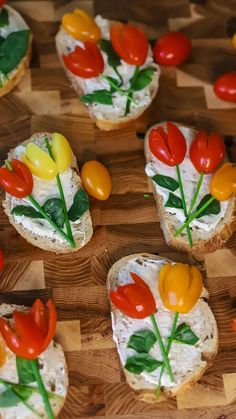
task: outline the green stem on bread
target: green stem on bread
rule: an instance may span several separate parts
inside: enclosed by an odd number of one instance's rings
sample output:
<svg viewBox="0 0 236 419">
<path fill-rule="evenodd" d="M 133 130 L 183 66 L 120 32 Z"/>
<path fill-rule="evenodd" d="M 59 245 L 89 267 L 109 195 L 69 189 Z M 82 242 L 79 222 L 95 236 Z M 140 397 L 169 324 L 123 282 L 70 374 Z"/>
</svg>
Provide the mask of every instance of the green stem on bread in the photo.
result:
<svg viewBox="0 0 236 419">
<path fill-rule="evenodd" d="M 26 389 L 31 390 L 31 391 L 36 393 L 40 393 L 40 392 L 38 388 L 39 387 L 35 387 L 23 384 L 16 383 L 10 382 L 4 379 L 0 378 L 0 384 L 6 385 L 13 386 L 17 389 L 17 388 L 22 389 Z M 59 400 L 63 400 L 64 398 L 53 392 L 47 391 L 48 397 L 52 399 Z"/>
<path fill-rule="evenodd" d="M 201 172 L 197 185 L 197 187 L 195 193 L 191 202 L 190 207 L 188 212 L 188 216 L 190 215 L 193 209 L 196 202 L 197 198 L 199 194 L 200 189 L 203 181 L 204 175 L 204 174 L 205 173 Z"/>
<path fill-rule="evenodd" d="M 128 92 L 131 97 L 132 99 L 133 97 L 133 93 L 132 84 L 135 84 L 135 82 L 139 72 L 139 66 L 135 66 L 134 74 L 132 80 L 132 82 L 130 88 Z M 131 101 L 127 99 L 126 104 L 125 113 L 125 117 L 130 111 Z"/>
<path fill-rule="evenodd" d="M 178 237 L 182 232 L 184 229 L 188 227 L 190 223 L 202 213 L 215 199 L 215 197 L 211 196 L 205 203 L 205 204 L 201 206 L 201 208 L 194 213 L 190 215 L 182 226 L 175 232 L 174 237 Z"/>
<path fill-rule="evenodd" d="M 158 327 L 156 321 L 154 314 L 153 314 L 151 315 L 150 316 L 150 320 L 151 319 L 154 330 L 154 333 L 156 337 L 162 354 L 163 360 L 163 364 L 167 371 L 170 378 L 172 382 L 174 382 L 174 378 L 166 351 L 164 346 L 160 332 Z"/>
<path fill-rule="evenodd" d="M 37 359 L 34 359 L 30 361 L 32 368 L 33 373 L 39 389 L 39 391 L 41 395 L 44 402 L 45 407 L 48 417 L 48 419 L 54 419 L 54 416 L 53 411 L 48 398 L 47 392 L 44 385 L 41 375 L 39 370 L 38 361 Z"/>
<path fill-rule="evenodd" d="M 127 92 L 123 90 L 110 80 L 109 77 L 105 76 L 106 75 L 101 74 L 101 77 L 109 83 L 113 88 L 119 92 L 124 96 L 126 96 L 128 101 L 133 101 L 132 96 L 127 93 Z"/>
<path fill-rule="evenodd" d="M 25 405 L 28 409 L 38 417 L 42 418 L 43 416 L 36 411 L 32 406 L 28 404 L 26 400 L 25 400 L 19 395 L 17 391 L 15 391 L 13 386 L 15 386 L 16 385 L 12 383 L 12 384 L 7 382 L 4 380 L 0 380 L 0 384 L 3 381 L 5 382 L 3 383 L 7 389 L 11 390 L 20 400 L 21 403 Z"/>
<path fill-rule="evenodd" d="M 72 232 L 69 218 L 68 216 L 66 204 L 65 197 L 61 181 L 60 176 L 61 175 L 57 174 L 56 178 L 59 191 L 60 195 L 63 205 L 63 210 L 65 218 L 65 222 L 66 226 L 67 234 L 71 241 L 71 247 L 75 248 L 76 246 Z M 50 157 L 54 160 L 54 156 L 53 155 L 51 146 L 49 142 L 48 138 L 45 138 L 45 143 L 49 153 Z"/>
<path fill-rule="evenodd" d="M 170 337 L 169 337 L 166 349 L 166 353 L 168 357 L 170 351 L 176 329 L 177 324 L 179 315 L 179 312 L 175 312 L 174 318 L 171 331 Z M 157 398 L 159 398 L 161 390 L 161 380 L 165 369 L 165 365 L 162 365 L 158 382 L 158 385 L 156 389 L 156 394 Z"/>
<path fill-rule="evenodd" d="M 176 169 L 178 180 L 180 190 L 181 198 L 182 201 L 184 214 L 187 219 L 188 215 L 185 198 L 181 176 L 179 165 L 176 165 Z M 194 246 L 193 245 L 193 243 L 190 229 L 191 228 L 187 227 L 187 235 L 190 247 Z"/>
</svg>

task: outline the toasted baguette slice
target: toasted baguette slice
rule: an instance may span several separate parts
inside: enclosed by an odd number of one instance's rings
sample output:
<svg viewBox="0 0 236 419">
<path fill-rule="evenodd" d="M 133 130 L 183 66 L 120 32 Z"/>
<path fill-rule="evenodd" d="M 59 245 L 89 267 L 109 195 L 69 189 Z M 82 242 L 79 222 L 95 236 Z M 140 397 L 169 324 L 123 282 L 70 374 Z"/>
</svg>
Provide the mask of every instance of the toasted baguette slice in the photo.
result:
<svg viewBox="0 0 236 419">
<path fill-rule="evenodd" d="M 205 371 L 211 364 L 218 350 L 218 333 L 216 321 L 212 312 L 205 300 L 209 295 L 204 287 L 201 297 L 193 308 L 189 313 L 179 316 L 178 325 L 184 322 L 190 326 L 194 333 L 198 336 L 199 340 L 194 346 L 181 343 L 173 342 L 169 355 L 170 364 L 175 378 L 174 384 L 171 382 L 169 376 L 164 371 L 161 382 L 161 396 L 158 400 L 155 393 L 160 373 L 160 367 L 151 373 L 147 372 L 143 372 L 140 374 L 134 374 L 126 370 L 124 366 L 128 357 L 133 356 L 138 354 L 132 349 L 128 349 L 127 346 L 130 336 L 135 332 L 148 329 L 153 330 L 152 324 L 149 317 L 143 320 L 133 319 L 126 316 L 119 310 L 111 304 L 111 313 L 113 333 L 113 338 L 116 344 L 122 366 L 128 383 L 138 397 L 144 401 L 152 403 L 171 397 L 175 396 L 189 388 L 199 380 Z M 170 260 L 151 254 L 144 253 L 127 256 L 121 259 L 112 266 L 108 274 L 107 283 L 108 292 L 118 286 L 133 282 L 128 272 L 133 272 L 137 274 L 147 283 L 151 290 L 156 301 L 158 310 L 155 316 L 165 347 L 171 330 L 173 319 L 173 313 L 164 307 L 158 291 L 158 274 L 161 267 L 165 264 L 171 262 Z M 151 349 L 149 354 L 158 360 L 162 360 L 162 356 L 157 342 Z"/>
<path fill-rule="evenodd" d="M 190 228 L 193 241 L 193 247 L 190 247 L 185 228 L 181 235 L 176 238 L 174 236 L 175 232 L 181 227 L 185 220 L 183 210 L 177 210 L 174 208 L 167 208 L 164 206 L 170 191 L 164 189 L 159 186 L 151 179 L 154 195 L 157 205 L 157 209 L 161 227 L 167 244 L 181 251 L 185 251 L 199 253 L 209 253 L 214 251 L 219 248 L 228 240 L 235 230 L 236 226 L 236 199 L 233 197 L 227 201 L 221 202 L 221 211 L 219 215 L 215 216 L 206 216 L 202 217 L 190 224 Z M 182 181 L 186 199 L 187 208 L 189 208 L 191 200 L 196 189 L 197 182 L 200 176 L 191 162 L 189 156 L 189 148 L 195 133 L 194 129 L 175 123 L 185 136 L 187 144 L 187 154 L 185 160 L 180 166 Z M 177 179 L 176 168 L 169 167 L 158 161 L 151 152 L 149 146 L 149 134 L 152 128 L 161 125 L 165 127 L 166 123 L 162 123 L 153 125 L 146 134 L 145 139 L 146 172 L 151 178 L 154 174 L 163 174 Z M 212 175 L 205 175 L 204 180 L 194 210 L 204 196 L 210 193 L 209 188 L 210 180 Z M 176 195 L 180 196 L 179 190 L 172 192 Z"/>
<path fill-rule="evenodd" d="M 89 210 L 86 211 L 77 222 L 71 222 L 72 231 L 76 244 L 76 248 L 72 248 L 58 233 L 54 231 L 47 221 L 39 219 L 34 220 L 23 216 L 19 217 L 11 214 L 12 208 L 18 205 L 32 205 L 27 199 L 19 200 L 6 193 L 5 200 L 3 203 L 4 210 L 8 217 L 10 222 L 15 228 L 21 236 L 25 238 L 28 242 L 44 250 L 51 251 L 57 253 L 68 253 L 76 251 L 82 247 L 91 239 L 93 232 L 92 223 Z M 65 174 L 60 175 L 67 205 L 67 209 L 72 205 L 74 195 L 82 186 L 77 163 L 74 153 L 71 162 L 71 166 L 66 173 L 69 171 L 68 176 Z M 59 197 L 58 187 L 55 178 L 51 181 L 45 181 L 33 175 L 34 181 L 34 188 L 32 193 L 42 206 L 46 200 L 50 198 Z M 8 159 L 16 158 L 20 158 L 27 144 L 31 142 L 35 143 L 45 150 L 44 140 L 45 136 L 50 140 L 52 134 L 46 133 L 36 133 L 29 139 L 10 151 L 8 155 Z M 47 193 L 47 188 L 49 188 L 49 196 Z M 37 188 L 37 194 L 35 191 Z"/>
<path fill-rule="evenodd" d="M 40 371 L 46 390 L 52 392 L 56 395 L 61 396 L 58 398 L 50 398 L 50 403 L 55 417 L 57 417 L 64 405 L 66 399 L 68 388 L 68 372 L 63 349 L 60 344 L 53 341 L 49 345 L 47 349 L 39 356 Z M 8 348 L 0 335 L 0 341 L 6 351 L 6 361 L 0 369 L 0 378 L 10 382 L 19 383 L 19 379 L 16 367 L 16 355 Z M 0 417 L 6 419 L 20 418 L 23 419 L 29 419 L 38 418 L 23 404 L 19 402 L 16 406 L 6 407 L 0 407 Z M 27 400 L 28 404 L 34 408 L 45 419 L 48 417 L 45 411 L 44 403 L 40 394 L 33 392 L 31 396 Z M 0 304 L 0 316 L 9 319 L 10 315 L 15 311 L 26 311 L 26 307 L 12 304 Z M 0 383 L 0 394 L 7 389 Z M 30 383 L 28 385 L 35 387 L 36 383 Z"/>
<path fill-rule="evenodd" d="M 112 112 L 112 109 L 119 107 L 118 101 L 115 105 L 99 105 L 99 115 L 92 105 L 88 105 L 89 115 L 94 122 L 100 129 L 108 131 L 122 128 L 139 117 L 150 105 L 154 98 L 157 92 L 159 83 L 160 69 L 158 65 L 154 64 L 150 57 L 151 57 L 151 51 L 147 62 L 151 62 L 147 66 L 152 66 L 155 70 L 152 80 L 148 88 L 149 90 L 149 100 L 145 105 L 132 108 L 131 104 L 131 112 L 126 116 L 121 116 L 117 117 L 115 112 Z M 67 69 L 62 58 L 63 54 L 67 55 L 69 51 L 74 49 L 76 45 L 81 45 L 81 43 L 73 38 L 61 27 L 56 37 L 56 46 L 59 58 L 69 80 L 79 96 L 85 94 L 89 93 L 86 89 L 86 82 L 81 78 L 76 76 Z M 109 39 L 108 31 L 106 29 L 106 25 L 107 21 L 99 16 L 97 16 L 96 19 L 98 25 L 100 25 L 102 31 L 102 35 L 105 39 Z M 97 82 L 95 90 L 106 89 L 110 86 L 100 78 L 102 77 L 91 79 Z M 112 74 L 106 72 L 107 60 L 106 53 L 102 52 L 106 64 L 104 74 L 110 75 Z M 119 94 L 121 100 L 127 100 L 123 95 L 123 97 Z M 136 102 L 138 103 L 141 101 L 137 97 Z M 111 76 L 117 78 L 115 73 Z M 109 107 L 109 113 L 105 112 Z M 129 67 L 134 68 L 134 66 L 130 66 Z M 111 21 L 107 22 L 111 24 Z"/>
<path fill-rule="evenodd" d="M 32 52 L 32 41 L 33 39 L 32 34 L 30 34 L 29 43 L 27 51 L 25 55 L 21 61 L 15 69 L 8 74 L 8 78 L 5 78 L 3 84 L 0 88 L 0 97 L 4 96 L 12 90 L 19 82 L 26 72 L 29 66 L 31 58 Z M 8 10 L 10 21 L 14 22 L 14 28 L 12 28 L 12 32 L 19 30 L 29 29 L 28 26 L 20 14 L 16 10 L 6 4 L 4 7 Z"/>
</svg>

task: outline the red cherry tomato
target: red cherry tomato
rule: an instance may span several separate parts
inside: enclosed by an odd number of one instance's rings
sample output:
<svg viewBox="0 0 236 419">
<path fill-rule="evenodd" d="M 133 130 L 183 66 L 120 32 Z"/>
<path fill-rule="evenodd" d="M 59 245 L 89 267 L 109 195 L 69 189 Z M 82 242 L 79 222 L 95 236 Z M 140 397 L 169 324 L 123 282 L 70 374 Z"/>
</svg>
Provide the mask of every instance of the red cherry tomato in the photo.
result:
<svg viewBox="0 0 236 419">
<path fill-rule="evenodd" d="M 148 41 L 143 31 L 131 25 L 125 25 L 121 23 L 117 23 L 112 25 L 110 31 L 111 42 L 113 47 L 118 54 L 123 60 L 129 64 L 134 65 L 140 65 L 144 64 L 147 56 L 148 50 Z"/>
<path fill-rule="evenodd" d="M 0 273 L 3 269 L 4 265 L 4 255 L 2 250 L 0 248 Z"/>
<path fill-rule="evenodd" d="M 191 52 L 192 48 L 191 42 L 189 38 L 184 34 L 180 32 L 170 32 L 157 39 L 157 40 L 154 46 L 154 57 L 157 63 L 166 66 L 175 66 L 180 64 L 186 60 L 189 56 Z"/>
<path fill-rule="evenodd" d="M 66 66 L 72 73 L 80 77 L 85 78 L 89 78 L 96 77 L 103 72 L 104 67 L 104 63 L 102 55 L 99 49 L 95 43 L 85 42 L 84 47 L 76 46 L 75 50 L 71 52 L 67 55 L 63 55 L 63 59 Z"/>
<path fill-rule="evenodd" d="M 232 72 L 230 72 L 223 75 L 218 78 L 214 84 L 214 91 L 217 96 L 218 97 L 222 100 L 229 102 L 231 102 L 236 103 L 236 71 Z"/>
<path fill-rule="evenodd" d="M 0 0 L 0 7 L 1 7 L 5 4 L 5 0 Z"/>
<path fill-rule="evenodd" d="M 195 136 L 191 145 L 190 150 L 190 158 L 193 164 L 200 174 L 202 171 L 204 174 L 208 174 L 214 171 L 224 157 L 225 151 L 225 146 L 223 138 L 219 135 L 213 132 L 209 135 L 204 131 L 199 131 Z"/>
</svg>

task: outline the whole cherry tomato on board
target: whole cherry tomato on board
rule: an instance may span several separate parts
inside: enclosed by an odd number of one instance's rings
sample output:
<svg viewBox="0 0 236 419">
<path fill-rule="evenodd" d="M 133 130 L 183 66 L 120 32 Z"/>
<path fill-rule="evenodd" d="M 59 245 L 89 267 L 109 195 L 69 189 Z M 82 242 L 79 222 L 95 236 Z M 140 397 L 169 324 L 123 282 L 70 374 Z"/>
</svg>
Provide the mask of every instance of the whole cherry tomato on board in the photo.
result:
<svg viewBox="0 0 236 419">
<path fill-rule="evenodd" d="M 87 192 L 95 198 L 99 200 L 105 200 L 109 198 L 111 192 L 112 186 L 111 178 L 109 173 L 105 166 L 100 163 L 101 162 L 95 161 L 86 162 L 82 168 L 81 175 L 82 183 Z"/>
<path fill-rule="evenodd" d="M 71 52 L 67 55 L 63 55 L 63 59 L 66 66 L 72 73 L 80 77 L 85 78 L 89 78 L 96 77 L 103 72 L 104 67 L 104 63 L 102 55 L 99 49 L 95 43 L 85 42 L 84 44 L 84 48 L 79 47 L 81 46 L 76 46 L 75 50 Z"/>
<path fill-rule="evenodd" d="M 3 269 L 4 265 L 4 255 L 2 250 L 0 248 L 0 273 Z"/>
<path fill-rule="evenodd" d="M 214 84 L 214 91 L 217 97 L 224 101 L 236 103 L 236 71 L 232 72 L 230 72 L 223 75 L 218 78 Z"/>
<path fill-rule="evenodd" d="M 117 53 L 123 60 L 129 64 L 134 65 L 140 65 L 144 64 L 147 56 L 148 50 L 148 41 L 146 36 L 143 31 L 131 25 L 127 25 L 120 23 L 111 25 L 110 33 L 111 41 L 113 47 Z"/>
<path fill-rule="evenodd" d="M 154 46 L 154 55 L 155 61 L 159 64 L 166 66 L 175 66 L 180 64 L 186 60 L 189 56 L 191 52 L 192 48 L 191 42 L 189 38 L 184 34 L 180 32 L 170 32 L 158 38 Z"/>
</svg>

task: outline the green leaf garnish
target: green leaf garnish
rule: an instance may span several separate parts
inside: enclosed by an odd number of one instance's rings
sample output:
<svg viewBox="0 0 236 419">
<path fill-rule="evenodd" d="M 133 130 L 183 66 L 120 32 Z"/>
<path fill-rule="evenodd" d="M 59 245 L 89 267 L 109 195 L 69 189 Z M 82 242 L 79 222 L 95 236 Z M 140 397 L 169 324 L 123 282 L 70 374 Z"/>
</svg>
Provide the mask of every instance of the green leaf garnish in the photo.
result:
<svg viewBox="0 0 236 419">
<path fill-rule="evenodd" d="M 171 207 L 176 208 L 183 209 L 183 204 L 181 198 L 170 192 L 169 195 L 168 199 L 165 204 L 165 207 Z"/>
<path fill-rule="evenodd" d="M 112 105 L 112 92 L 104 89 L 100 90 L 98 90 L 92 93 L 80 96 L 80 100 L 85 103 L 87 104 L 98 103 L 109 105 Z"/>
<path fill-rule="evenodd" d="M 195 334 L 190 327 L 190 326 L 185 323 L 181 323 L 177 328 L 174 335 L 174 340 L 176 341 L 190 345 L 195 345 L 198 341 L 199 339 Z"/>
<path fill-rule="evenodd" d="M 13 32 L 9 34 L 5 40 L 1 43 L 0 48 L 0 71 L 5 74 L 9 73 L 14 69 L 15 69 L 22 59 L 26 54 L 29 43 L 30 31 L 28 30 L 20 30 L 22 31 Z"/>
<path fill-rule="evenodd" d="M 11 210 L 11 214 L 17 216 L 23 216 L 29 217 L 35 219 L 39 218 L 42 219 L 44 218 L 36 209 L 30 206 L 18 205 Z"/>
<path fill-rule="evenodd" d="M 140 354 L 130 357 L 126 360 L 125 369 L 134 374 L 139 374 L 144 371 L 151 372 L 153 371 L 162 365 L 162 361 L 159 361 L 155 359 L 149 355 L 145 353 L 138 353 Z"/>
<path fill-rule="evenodd" d="M 216 200 L 212 201 L 210 205 L 202 211 L 202 213 L 197 217 L 195 218 L 199 218 L 202 217 L 206 215 L 216 215 L 220 213 L 221 209 L 221 207 L 220 202 L 215 199 Z M 210 199 L 211 195 L 212 194 L 208 194 L 204 196 L 197 207 L 196 211 L 197 211 Z"/>
<path fill-rule="evenodd" d="M 51 198 L 44 203 L 43 207 L 46 212 L 50 215 L 53 220 L 59 227 L 63 227 L 63 226 L 65 222 L 65 217 L 63 203 L 61 199 L 59 198 Z"/>
<path fill-rule="evenodd" d="M 101 39 L 99 42 L 100 48 L 107 54 L 108 60 L 108 64 L 114 69 L 116 69 L 121 63 L 121 59 L 114 49 L 110 41 L 109 40 Z"/>
<path fill-rule="evenodd" d="M 130 348 L 134 349 L 136 352 L 141 353 L 148 353 L 157 340 L 153 332 L 149 330 L 142 330 L 134 333 L 129 339 L 127 347 Z"/>
<path fill-rule="evenodd" d="M 72 221 L 75 221 L 79 219 L 89 208 L 89 200 L 87 195 L 83 188 L 80 188 L 78 192 L 75 194 L 72 206 L 71 207 L 68 212 L 69 219 Z"/>
<path fill-rule="evenodd" d="M 2 8 L 0 12 L 0 28 L 4 27 L 9 25 L 9 14 L 7 9 L 6 8 Z"/>
<path fill-rule="evenodd" d="M 166 189 L 173 191 L 177 190 L 179 187 L 179 183 L 173 178 L 168 176 L 157 174 L 152 177 L 152 179 L 153 181 L 160 186 Z"/>
<path fill-rule="evenodd" d="M 14 391 L 21 399 L 26 400 L 32 395 L 33 391 L 33 389 L 28 388 L 30 387 L 26 387 L 22 386 L 22 387 L 16 385 L 12 385 L 12 388 Z"/>
<path fill-rule="evenodd" d="M 145 68 L 147 69 L 140 70 L 135 78 L 133 77 L 130 79 L 130 83 L 132 90 L 137 91 L 143 90 L 146 87 L 151 83 L 153 74 L 155 70 L 152 68 Z"/>
<path fill-rule="evenodd" d="M 9 407 L 16 406 L 21 400 L 15 392 L 10 388 L 8 389 L 7 389 L 1 393 L 0 394 L 0 407 L 6 408 Z"/>
<path fill-rule="evenodd" d="M 26 359 L 16 356 L 16 366 L 20 384 L 28 384 L 36 381 L 32 370 L 30 361 Z"/>
</svg>

